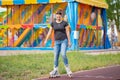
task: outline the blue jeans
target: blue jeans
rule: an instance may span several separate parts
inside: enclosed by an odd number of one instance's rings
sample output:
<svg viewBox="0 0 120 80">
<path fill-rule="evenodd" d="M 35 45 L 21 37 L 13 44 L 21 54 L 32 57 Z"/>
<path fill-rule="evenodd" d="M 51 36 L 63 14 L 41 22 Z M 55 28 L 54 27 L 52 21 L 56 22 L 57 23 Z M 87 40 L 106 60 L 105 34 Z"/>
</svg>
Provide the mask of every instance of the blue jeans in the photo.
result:
<svg viewBox="0 0 120 80">
<path fill-rule="evenodd" d="M 68 45 L 68 40 L 66 39 L 62 40 L 57 40 L 55 41 L 54 52 L 54 66 L 55 68 L 58 67 L 58 62 L 60 53 L 60 51 L 63 59 L 63 61 L 65 66 L 68 66 L 68 60 L 66 54 L 67 49 Z"/>
</svg>

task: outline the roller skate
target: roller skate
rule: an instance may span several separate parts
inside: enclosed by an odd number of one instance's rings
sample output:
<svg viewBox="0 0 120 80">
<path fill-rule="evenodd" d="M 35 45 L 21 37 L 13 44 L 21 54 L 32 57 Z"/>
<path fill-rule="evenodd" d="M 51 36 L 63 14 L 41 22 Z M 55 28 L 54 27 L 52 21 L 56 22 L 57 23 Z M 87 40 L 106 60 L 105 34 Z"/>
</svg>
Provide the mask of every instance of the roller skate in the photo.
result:
<svg viewBox="0 0 120 80">
<path fill-rule="evenodd" d="M 65 67 L 68 77 L 72 78 L 72 73 L 69 67 Z"/>
<path fill-rule="evenodd" d="M 50 72 L 50 77 L 48 78 L 56 78 L 60 77 L 60 75 L 58 71 L 58 68 L 54 68 L 54 70 Z"/>
</svg>

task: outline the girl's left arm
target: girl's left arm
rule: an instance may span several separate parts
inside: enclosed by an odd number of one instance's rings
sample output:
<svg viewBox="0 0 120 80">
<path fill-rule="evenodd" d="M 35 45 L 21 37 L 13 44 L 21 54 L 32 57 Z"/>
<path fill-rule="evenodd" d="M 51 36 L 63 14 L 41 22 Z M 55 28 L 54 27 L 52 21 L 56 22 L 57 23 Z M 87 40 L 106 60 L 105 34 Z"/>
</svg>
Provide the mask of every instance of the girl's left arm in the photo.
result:
<svg viewBox="0 0 120 80">
<path fill-rule="evenodd" d="M 70 26 L 67 26 L 65 27 L 68 40 L 68 46 L 71 46 L 70 35 Z"/>
</svg>

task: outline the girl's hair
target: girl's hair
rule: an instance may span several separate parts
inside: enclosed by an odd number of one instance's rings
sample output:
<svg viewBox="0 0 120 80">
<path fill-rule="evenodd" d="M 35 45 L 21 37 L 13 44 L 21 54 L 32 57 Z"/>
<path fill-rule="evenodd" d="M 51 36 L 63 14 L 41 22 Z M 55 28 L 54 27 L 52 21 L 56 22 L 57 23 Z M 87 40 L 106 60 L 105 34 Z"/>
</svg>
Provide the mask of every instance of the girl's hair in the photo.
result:
<svg viewBox="0 0 120 80">
<path fill-rule="evenodd" d="M 60 9 L 55 13 L 61 15 L 62 16 L 63 15 L 63 11 L 64 10 Z"/>
</svg>

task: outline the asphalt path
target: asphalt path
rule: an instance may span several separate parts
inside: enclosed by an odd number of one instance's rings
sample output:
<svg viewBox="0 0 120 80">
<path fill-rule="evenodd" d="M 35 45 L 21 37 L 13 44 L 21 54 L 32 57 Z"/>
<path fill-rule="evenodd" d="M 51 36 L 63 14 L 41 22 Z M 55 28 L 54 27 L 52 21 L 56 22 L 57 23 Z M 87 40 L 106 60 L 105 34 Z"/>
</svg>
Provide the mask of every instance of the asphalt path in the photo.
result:
<svg viewBox="0 0 120 80">
<path fill-rule="evenodd" d="M 39 78 L 33 79 L 34 80 L 120 80 L 120 65 L 116 65 L 118 66 L 113 66 L 102 68 L 104 67 L 100 68 L 99 68 L 91 70 L 81 71 L 73 73 L 73 76 L 74 77 L 70 78 L 65 74 L 61 75 L 61 77 L 57 78 L 48 78 L 50 77 L 42 78 L 43 79 Z"/>
</svg>

